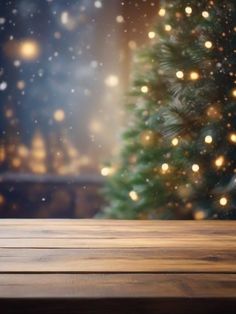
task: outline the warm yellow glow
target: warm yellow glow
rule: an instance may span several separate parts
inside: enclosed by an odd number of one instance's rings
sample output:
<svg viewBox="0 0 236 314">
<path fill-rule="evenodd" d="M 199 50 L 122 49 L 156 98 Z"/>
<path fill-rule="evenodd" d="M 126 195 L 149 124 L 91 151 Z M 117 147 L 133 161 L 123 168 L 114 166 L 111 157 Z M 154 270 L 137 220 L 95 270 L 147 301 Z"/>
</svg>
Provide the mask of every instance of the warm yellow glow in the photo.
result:
<svg viewBox="0 0 236 314">
<path fill-rule="evenodd" d="M 156 34 L 155 32 L 151 31 L 148 33 L 148 37 L 151 39 L 155 38 Z"/>
<path fill-rule="evenodd" d="M 32 40 L 24 40 L 26 41 L 22 41 L 19 46 L 19 57 L 26 60 L 34 60 L 39 56 L 40 50 L 39 45 L 36 41 Z"/>
<path fill-rule="evenodd" d="M 202 220 L 206 218 L 206 215 L 204 211 L 202 210 L 198 210 L 194 212 L 194 219 L 197 220 Z"/>
<path fill-rule="evenodd" d="M 105 82 L 106 86 L 110 87 L 114 87 L 118 86 L 119 82 L 119 80 L 118 76 L 114 75 L 109 75 L 105 80 Z"/>
<path fill-rule="evenodd" d="M 236 133 L 231 133 L 229 137 L 229 138 L 232 143 L 236 143 Z"/>
<path fill-rule="evenodd" d="M 65 118 L 65 112 L 61 109 L 59 109 L 55 111 L 53 115 L 54 119 L 58 122 L 62 122 Z"/>
<path fill-rule="evenodd" d="M 219 201 L 220 205 L 222 206 L 226 206 L 228 202 L 228 199 L 225 197 L 221 197 Z"/>
<path fill-rule="evenodd" d="M 138 199 L 138 194 L 134 191 L 130 191 L 129 194 L 130 198 L 134 201 L 137 201 Z"/>
<path fill-rule="evenodd" d="M 177 71 L 176 73 L 176 77 L 180 79 L 181 79 L 185 76 L 184 75 L 183 71 Z"/>
<path fill-rule="evenodd" d="M 188 7 L 185 8 L 185 11 L 189 16 L 192 12 L 192 8 L 188 6 Z"/>
<path fill-rule="evenodd" d="M 165 16 L 166 12 L 167 11 L 163 8 L 161 8 L 158 13 L 160 17 L 161 15 L 162 17 Z"/>
<path fill-rule="evenodd" d="M 208 18 L 209 17 L 209 13 L 207 11 L 203 11 L 202 14 L 202 15 L 204 18 Z"/>
<path fill-rule="evenodd" d="M 142 86 L 141 89 L 142 94 L 143 93 L 147 93 L 149 89 L 148 88 L 147 86 Z"/>
<path fill-rule="evenodd" d="M 173 140 L 171 141 L 173 146 L 177 146 L 179 142 L 178 138 L 173 138 L 175 139 L 171 139 Z"/>
<path fill-rule="evenodd" d="M 169 32 L 169 31 L 173 30 L 172 29 L 171 25 L 165 25 L 165 30 Z"/>
<path fill-rule="evenodd" d="M 0 206 L 4 204 L 5 200 L 4 196 L 1 194 L 0 195 Z"/>
<path fill-rule="evenodd" d="M 20 158 L 15 157 L 15 159 L 14 157 L 12 161 L 12 165 L 15 169 L 16 168 L 20 167 L 21 163 L 21 162 Z"/>
<path fill-rule="evenodd" d="M 162 164 L 161 169 L 162 167 L 162 171 L 164 171 L 164 172 L 168 170 L 169 169 L 169 165 L 167 163 L 163 163 L 165 164 Z"/>
<path fill-rule="evenodd" d="M 194 172 L 198 172 L 200 168 L 198 164 L 193 164 L 192 167 L 192 171 Z"/>
<path fill-rule="evenodd" d="M 101 175 L 104 176 L 110 176 L 108 175 L 112 174 L 113 170 L 112 172 L 112 168 L 108 167 L 103 167 L 101 170 Z"/>
<path fill-rule="evenodd" d="M 219 167 L 223 166 L 224 162 L 224 156 L 220 156 L 215 160 L 215 164 L 218 168 Z"/>
<path fill-rule="evenodd" d="M 29 151 L 27 147 L 23 145 L 20 145 L 18 148 L 18 153 L 20 157 L 24 158 L 28 156 L 29 155 Z"/>
<path fill-rule="evenodd" d="M 232 96 L 235 97 L 236 97 L 236 88 L 232 90 Z"/>
<path fill-rule="evenodd" d="M 205 138 L 205 143 L 210 144 L 212 143 L 213 139 L 211 135 L 207 135 Z"/>
<path fill-rule="evenodd" d="M 190 73 L 190 79 L 193 80 L 198 80 L 199 78 L 199 74 L 198 73 L 193 71 L 193 72 Z"/>
<path fill-rule="evenodd" d="M 6 152 L 4 147 L 2 146 L 0 146 L 0 162 L 3 162 L 5 160 L 6 156 Z"/>
<path fill-rule="evenodd" d="M 212 47 L 213 45 L 211 41 L 206 41 L 205 44 L 204 44 L 207 49 L 213 48 Z"/>
</svg>

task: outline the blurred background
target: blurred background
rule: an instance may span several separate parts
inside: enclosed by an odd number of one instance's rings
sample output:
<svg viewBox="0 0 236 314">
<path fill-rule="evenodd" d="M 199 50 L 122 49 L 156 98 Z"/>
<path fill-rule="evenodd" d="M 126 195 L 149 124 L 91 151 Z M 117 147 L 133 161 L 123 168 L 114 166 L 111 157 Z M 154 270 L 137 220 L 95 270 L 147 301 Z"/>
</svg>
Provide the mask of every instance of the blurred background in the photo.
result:
<svg viewBox="0 0 236 314">
<path fill-rule="evenodd" d="M 105 165 L 119 150 L 119 135 L 125 120 L 123 109 L 124 97 L 129 85 L 132 62 L 135 51 L 148 41 L 148 33 L 158 10 L 158 1 L 142 0 L 135 1 L 107 0 L 16 0 L 14 1 L 0 1 L 0 118 L 0 217 L 23 218 L 27 217 L 44 218 L 89 218 L 98 213 L 104 204 L 103 198 L 100 192 L 105 179 L 111 169 Z"/>
</svg>

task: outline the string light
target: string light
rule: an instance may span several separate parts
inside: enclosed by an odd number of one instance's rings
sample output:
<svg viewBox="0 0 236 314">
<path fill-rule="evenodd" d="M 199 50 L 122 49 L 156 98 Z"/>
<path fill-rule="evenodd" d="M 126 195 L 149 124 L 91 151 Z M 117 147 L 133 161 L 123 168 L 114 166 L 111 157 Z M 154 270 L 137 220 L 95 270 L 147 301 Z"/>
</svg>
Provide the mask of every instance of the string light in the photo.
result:
<svg viewBox="0 0 236 314">
<path fill-rule="evenodd" d="M 161 17 L 165 16 L 166 12 L 167 11 L 163 8 L 161 8 L 158 13 L 160 17 L 161 15 Z"/>
<path fill-rule="evenodd" d="M 219 201 L 220 205 L 222 206 L 226 206 L 228 202 L 228 199 L 225 197 L 221 197 Z"/>
<path fill-rule="evenodd" d="M 168 32 L 172 30 L 172 29 L 171 25 L 165 25 L 165 30 Z"/>
<path fill-rule="evenodd" d="M 142 86 L 141 89 L 142 94 L 143 93 L 147 93 L 149 89 L 148 88 L 147 86 Z"/>
<path fill-rule="evenodd" d="M 198 172 L 200 168 L 198 164 L 193 164 L 192 167 L 192 171 L 194 172 Z"/>
<path fill-rule="evenodd" d="M 179 142 L 178 138 L 174 138 L 174 140 L 173 138 L 171 142 L 173 146 L 177 146 Z"/>
<path fill-rule="evenodd" d="M 235 97 L 236 97 L 236 88 L 232 90 L 232 96 Z"/>
<path fill-rule="evenodd" d="M 108 176 L 112 173 L 112 169 L 109 167 L 103 167 L 101 170 L 101 175 L 104 176 Z"/>
<path fill-rule="evenodd" d="M 186 14 L 190 15 L 192 12 L 192 8 L 188 6 L 188 7 L 185 8 L 185 10 Z"/>
<path fill-rule="evenodd" d="M 199 78 L 199 74 L 196 72 L 194 71 L 190 73 L 190 79 L 193 80 L 198 80 Z"/>
<path fill-rule="evenodd" d="M 204 44 L 207 49 L 213 48 L 212 47 L 213 45 L 211 41 L 206 41 L 205 44 Z"/>
<path fill-rule="evenodd" d="M 167 163 L 163 163 L 161 167 L 163 172 L 165 172 L 169 169 L 169 165 Z"/>
<path fill-rule="evenodd" d="M 134 191 L 130 191 L 129 194 L 129 198 L 130 196 L 131 200 L 136 201 L 138 201 L 138 197 L 139 199 L 138 194 Z"/>
<path fill-rule="evenodd" d="M 222 167 L 224 163 L 224 156 L 219 156 L 215 161 L 215 165 L 218 167 Z"/>
<path fill-rule="evenodd" d="M 231 133 L 229 137 L 229 138 L 232 143 L 236 143 L 236 133 Z"/>
<path fill-rule="evenodd" d="M 211 135 L 207 135 L 205 138 L 205 143 L 210 144 L 212 143 L 213 139 Z"/>
<path fill-rule="evenodd" d="M 154 31 L 151 31 L 148 33 L 148 37 L 151 39 L 155 38 L 156 34 Z"/>
<path fill-rule="evenodd" d="M 185 76 L 184 75 L 183 71 L 177 71 L 176 73 L 176 77 L 180 79 L 181 79 Z"/>
<path fill-rule="evenodd" d="M 203 11 L 202 14 L 202 15 L 204 18 L 208 18 L 209 17 L 209 13 L 207 11 Z"/>
</svg>

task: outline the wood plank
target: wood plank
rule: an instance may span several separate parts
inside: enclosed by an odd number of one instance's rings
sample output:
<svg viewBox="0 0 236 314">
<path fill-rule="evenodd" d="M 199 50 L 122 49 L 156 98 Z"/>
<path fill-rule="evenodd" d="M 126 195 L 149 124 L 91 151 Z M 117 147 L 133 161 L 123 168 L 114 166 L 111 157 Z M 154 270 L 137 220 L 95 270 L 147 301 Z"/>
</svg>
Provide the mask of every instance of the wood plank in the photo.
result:
<svg viewBox="0 0 236 314">
<path fill-rule="evenodd" d="M 185 248 L 194 249 L 220 249 L 225 248 L 236 252 L 236 241 L 233 239 L 228 239 L 217 237 L 213 240 L 205 237 L 193 238 L 186 237 L 178 238 L 167 237 L 157 238 L 153 237 L 145 238 L 135 238 L 129 237 L 120 238 L 116 236 L 108 238 L 70 238 L 16 238 L 8 238 L 0 239 L 0 247 L 3 248 L 63 248 L 67 249 L 74 248 L 86 248 L 90 249 L 94 248 L 98 249 L 107 248 L 119 249 L 126 248 L 148 248 L 152 249 L 165 248 L 172 248 L 173 246 L 177 249 Z"/>
<path fill-rule="evenodd" d="M 3 298 L 186 298 L 224 298 L 229 299 L 236 296 L 236 274 L 156 274 L 151 274 L 57 274 L 22 274 L 0 274 L 0 299 Z"/>
<path fill-rule="evenodd" d="M 187 273 L 208 272 L 223 272 L 236 273 L 236 250 L 232 251 L 227 248 L 215 249 L 210 247 L 205 249 L 182 248 L 180 249 L 176 248 L 174 242 L 172 248 L 158 248 L 154 250 L 146 248 L 100 249 L 93 248 L 91 249 L 44 249 L 4 248 L 0 249 L 0 272 L 95 272 L 174 272 L 183 272 Z"/>
</svg>

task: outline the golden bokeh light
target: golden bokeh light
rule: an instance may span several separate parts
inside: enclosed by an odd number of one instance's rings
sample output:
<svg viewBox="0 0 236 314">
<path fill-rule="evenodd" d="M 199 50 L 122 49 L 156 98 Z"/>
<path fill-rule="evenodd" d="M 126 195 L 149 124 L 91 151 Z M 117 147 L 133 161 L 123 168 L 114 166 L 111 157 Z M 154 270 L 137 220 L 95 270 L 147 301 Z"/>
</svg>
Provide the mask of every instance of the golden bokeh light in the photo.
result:
<svg viewBox="0 0 236 314">
<path fill-rule="evenodd" d="M 194 71 L 190 73 L 190 79 L 193 80 L 198 80 L 199 78 L 199 74 L 196 72 Z"/>
<path fill-rule="evenodd" d="M 173 146 L 177 146 L 179 143 L 179 142 L 178 138 L 173 138 L 171 142 Z"/>
<path fill-rule="evenodd" d="M 192 8 L 188 6 L 185 8 L 185 11 L 188 16 L 189 15 L 192 13 Z"/>
<path fill-rule="evenodd" d="M 216 158 L 215 163 L 216 167 L 222 167 L 224 163 L 225 159 L 224 156 L 220 156 Z"/>
<path fill-rule="evenodd" d="M 163 8 L 161 8 L 158 13 L 160 17 L 161 15 L 161 17 L 165 16 L 166 12 L 167 11 Z"/>
<path fill-rule="evenodd" d="M 148 93 L 149 90 L 147 86 L 142 86 L 141 88 L 141 92 L 144 93 Z"/>
<path fill-rule="evenodd" d="M 232 143 L 236 143 L 236 133 L 231 133 L 229 136 L 229 138 Z"/>
<path fill-rule="evenodd" d="M 228 199 L 224 196 L 225 197 L 221 197 L 219 201 L 220 205 L 222 206 L 226 206 L 228 202 Z"/>
<path fill-rule="evenodd" d="M 55 120 L 55 121 L 60 122 L 62 122 L 65 118 L 65 112 L 61 109 L 59 109 L 55 111 L 53 115 L 53 116 Z"/>
<path fill-rule="evenodd" d="M 18 51 L 19 57 L 25 60 L 33 60 L 37 59 L 40 53 L 40 48 L 38 43 L 34 40 L 26 40 L 21 42 L 20 42 Z"/>
<path fill-rule="evenodd" d="M 165 25 L 165 31 L 169 32 L 169 31 L 173 30 L 172 29 L 171 25 Z"/>
<path fill-rule="evenodd" d="M 176 73 L 176 77 L 180 79 L 182 79 L 184 76 L 184 72 L 182 71 L 177 71 Z"/>
<path fill-rule="evenodd" d="M 209 13 L 207 11 L 203 11 L 202 14 L 202 15 L 204 18 L 208 18 L 209 17 Z"/>
<path fill-rule="evenodd" d="M 163 163 L 161 167 L 162 171 L 165 172 L 169 169 L 169 165 L 167 163 Z"/>
<path fill-rule="evenodd" d="M 205 143 L 210 144 L 213 142 L 213 139 L 211 135 L 209 135 L 205 136 L 205 140 L 204 138 Z"/>
<path fill-rule="evenodd" d="M 198 172 L 200 168 L 198 164 L 193 164 L 192 167 L 192 171 L 194 172 Z"/>
<path fill-rule="evenodd" d="M 206 41 L 204 44 L 207 49 L 213 48 L 212 47 L 213 45 L 211 41 Z"/>
<path fill-rule="evenodd" d="M 151 31 L 148 33 L 148 37 L 151 39 L 155 38 L 156 34 L 154 31 Z"/>
<path fill-rule="evenodd" d="M 136 201 L 138 201 L 139 198 L 137 193 L 134 191 L 130 191 L 129 194 L 129 198 L 130 196 L 131 200 Z"/>
</svg>

